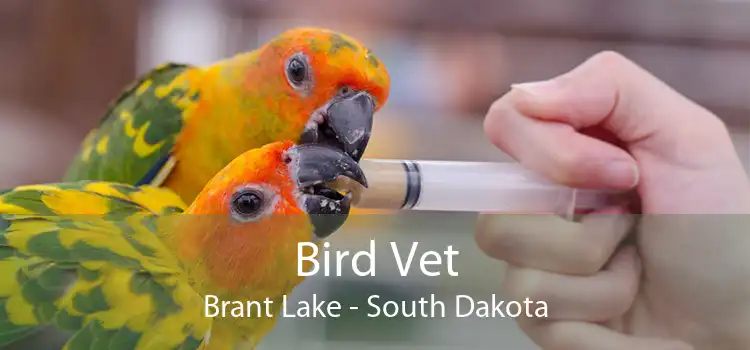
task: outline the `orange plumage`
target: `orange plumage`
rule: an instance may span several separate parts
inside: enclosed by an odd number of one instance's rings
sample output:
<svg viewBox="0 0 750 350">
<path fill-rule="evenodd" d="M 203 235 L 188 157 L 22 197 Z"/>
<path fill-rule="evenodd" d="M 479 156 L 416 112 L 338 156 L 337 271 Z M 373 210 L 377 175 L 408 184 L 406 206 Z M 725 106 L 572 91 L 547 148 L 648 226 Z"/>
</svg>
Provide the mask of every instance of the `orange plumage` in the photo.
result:
<svg viewBox="0 0 750 350">
<path fill-rule="evenodd" d="M 247 152 L 230 163 L 208 182 L 206 188 L 214 189 L 201 192 L 186 211 L 189 216 L 178 231 L 179 259 L 199 265 L 202 278 L 214 292 L 217 286 L 225 290 L 227 294 L 243 294 L 254 289 L 276 288 L 287 285 L 295 285 L 301 281 L 296 274 L 295 256 L 298 242 L 311 239 L 312 228 L 304 212 L 299 206 L 295 197 L 297 191 L 282 160 L 282 153 L 294 144 L 290 140 L 271 144 Z M 246 223 L 234 221 L 230 215 L 231 195 L 245 184 L 256 184 L 272 196 L 274 202 L 267 216 L 260 220 Z M 278 269 L 286 269 L 286 266 L 276 266 L 278 261 L 285 261 L 289 270 L 279 275 Z M 263 268 L 264 264 L 272 264 L 274 268 Z"/>
<path fill-rule="evenodd" d="M 298 173 L 312 167 L 309 174 L 322 175 L 331 169 L 326 165 L 344 166 L 336 176 L 350 170 L 361 171 L 350 157 L 338 150 L 333 151 L 327 147 L 308 145 L 305 153 L 291 154 L 294 143 L 290 141 L 272 143 L 246 152 L 232 161 L 212 178 L 175 224 L 173 231 L 164 234 L 163 240 L 175 253 L 192 281 L 192 287 L 201 295 L 216 295 L 222 300 L 275 300 L 273 314 L 279 314 L 281 296 L 289 294 L 305 278 L 298 275 L 297 258 L 299 242 L 316 242 L 317 228 L 310 217 L 317 214 L 307 201 L 314 193 L 299 183 Z M 274 325 L 274 318 L 237 318 L 227 317 L 216 321 L 213 327 L 232 339 L 218 340 L 223 344 L 253 343 Z M 243 219 L 236 216 L 238 193 L 252 193 L 260 195 L 261 201 L 255 214 L 251 217 Z M 326 206 L 337 199 L 318 197 Z M 294 162 L 305 157 L 312 157 L 300 164 Z M 306 261 L 302 267 L 309 270 L 311 263 Z M 253 334 L 249 339 L 244 333 Z"/>
<path fill-rule="evenodd" d="M 205 66 L 197 66 L 172 62 L 152 69 L 127 88 L 110 106 L 97 127 L 87 135 L 64 178 L 65 182 L 92 180 L 138 185 L 147 184 L 172 190 L 186 203 L 191 203 L 212 176 L 245 151 L 278 141 L 289 140 L 297 144 L 322 143 L 342 150 L 357 160 L 364 153 L 372 130 L 373 114 L 387 102 L 390 88 L 390 77 L 384 64 L 363 44 L 344 34 L 321 28 L 297 28 L 283 32 L 258 48 Z M 348 104 L 329 114 L 329 108 L 346 99 Z"/>
<path fill-rule="evenodd" d="M 369 49 L 354 39 L 343 34 L 319 28 L 300 28 L 287 31 L 254 51 L 237 55 L 204 68 L 198 68 L 184 73 L 184 83 L 177 79 L 174 86 L 186 84 L 197 87 L 201 97 L 184 110 L 186 124 L 176 143 L 173 153 L 180 161 L 164 185 L 174 189 L 190 202 L 211 176 L 244 151 L 278 140 L 297 140 L 315 110 L 323 106 L 343 88 L 368 92 L 375 99 L 377 111 L 387 102 L 390 86 L 390 78 L 385 66 Z M 303 53 L 310 61 L 312 86 L 302 93 L 289 84 L 284 72 L 286 59 L 296 53 Z"/>
</svg>

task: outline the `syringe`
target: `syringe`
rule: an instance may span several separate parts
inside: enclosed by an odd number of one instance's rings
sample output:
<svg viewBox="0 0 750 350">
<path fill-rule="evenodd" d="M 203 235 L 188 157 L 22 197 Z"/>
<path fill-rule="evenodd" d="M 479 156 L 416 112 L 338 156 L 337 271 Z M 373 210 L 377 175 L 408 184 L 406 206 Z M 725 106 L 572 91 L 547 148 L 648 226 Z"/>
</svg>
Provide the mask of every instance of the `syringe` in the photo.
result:
<svg viewBox="0 0 750 350">
<path fill-rule="evenodd" d="M 360 164 L 368 180 L 368 189 L 353 185 L 345 179 L 340 179 L 335 186 L 340 189 L 345 188 L 352 192 L 354 207 L 376 209 L 519 213 L 557 213 L 569 216 L 574 212 L 591 210 L 622 202 L 624 193 L 570 188 L 555 184 L 516 163 L 373 159 L 361 159 Z"/>
</svg>

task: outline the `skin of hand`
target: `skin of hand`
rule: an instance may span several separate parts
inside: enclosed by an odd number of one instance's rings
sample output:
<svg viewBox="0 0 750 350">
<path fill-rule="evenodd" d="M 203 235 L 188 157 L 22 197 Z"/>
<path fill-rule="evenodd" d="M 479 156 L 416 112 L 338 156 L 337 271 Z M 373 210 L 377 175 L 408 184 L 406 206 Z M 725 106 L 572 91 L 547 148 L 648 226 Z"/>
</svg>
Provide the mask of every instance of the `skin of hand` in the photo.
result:
<svg viewBox="0 0 750 350">
<path fill-rule="evenodd" d="M 480 215 L 476 237 L 479 248 L 490 256 L 509 263 L 501 290 L 507 300 L 542 300 L 548 303 L 548 318 L 517 318 L 520 328 L 540 347 L 551 350 L 702 349 L 747 349 L 750 345 L 750 218 L 750 211 L 750 183 L 723 122 L 711 112 L 684 97 L 621 54 L 602 51 L 569 72 L 550 80 L 516 85 L 490 107 L 484 126 L 487 137 L 499 148 L 525 166 L 558 183 L 572 187 L 606 189 L 635 189 L 640 199 L 641 216 L 632 215 L 624 208 L 610 208 L 584 216 L 580 222 L 570 222 L 553 215 Z M 621 244 L 626 236 L 633 231 L 635 244 Z"/>
</svg>

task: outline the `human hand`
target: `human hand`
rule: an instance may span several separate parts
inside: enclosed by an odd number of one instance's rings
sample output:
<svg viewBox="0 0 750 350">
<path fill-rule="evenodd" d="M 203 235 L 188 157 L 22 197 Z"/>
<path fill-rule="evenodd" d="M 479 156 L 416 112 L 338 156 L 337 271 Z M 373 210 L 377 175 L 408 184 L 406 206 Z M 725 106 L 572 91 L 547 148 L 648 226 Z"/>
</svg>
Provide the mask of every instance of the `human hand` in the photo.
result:
<svg viewBox="0 0 750 350">
<path fill-rule="evenodd" d="M 570 72 L 548 81 L 518 85 L 493 104 L 485 120 L 485 132 L 492 142 L 523 165 L 565 186 L 606 189 L 637 189 L 643 214 L 635 246 L 619 246 L 634 222 L 624 208 L 613 208 L 586 216 L 579 224 L 551 216 L 482 215 L 476 239 L 481 249 L 491 256 L 510 263 L 502 287 L 507 299 L 521 300 L 527 297 L 548 302 L 549 319 L 518 319 L 523 330 L 544 349 L 743 349 L 750 347 L 750 262 L 750 236 L 748 215 L 721 216 L 705 214 L 750 214 L 750 184 L 724 124 L 716 116 L 678 93 L 620 54 L 605 52 L 594 56 Z"/>
</svg>

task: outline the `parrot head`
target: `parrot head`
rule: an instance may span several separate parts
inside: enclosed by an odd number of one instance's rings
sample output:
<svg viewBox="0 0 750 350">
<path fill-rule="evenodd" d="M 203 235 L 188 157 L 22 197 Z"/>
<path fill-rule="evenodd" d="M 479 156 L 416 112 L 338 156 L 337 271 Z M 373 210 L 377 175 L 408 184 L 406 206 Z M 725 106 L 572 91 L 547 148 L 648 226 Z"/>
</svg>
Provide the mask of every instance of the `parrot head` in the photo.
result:
<svg viewBox="0 0 750 350">
<path fill-rule="evenodd" d="M 365 175 L 355 161 L 341 150 L 325 145 L 310 144 L 296 145 L 289 141 L 281 141 L 245 152 L 216 174 L 186 211 L 189 216 L 198 218 L 184 229 L 180 257 L 184 260 L 200 260 L 209 280 L 230 291 L 248 289 L 264 292 L 292 287 L 304 279 L 297 275 L 297 256 L 300 242 L 318 242 L 334 233 L 345 221 L 350 210 L 350 197 L 328 187 L 326 183 L 343 175 L 367 187 Z"/>
<path fill-rule="evenodd" d="M 250 94 L 260 95 L 260 103 L 266 117 L 273 120 L 267 129 L 279 133 L 275 139 L 298 140 L 298 143 L 320 143 L 339 148 L 357 161 L 361 158 L 369 141 L 373 123 L 373 114 L 387 102 L 390 86 L 390 78 L 385 65 L 365 46 L 347 35 L 320 28 L 296 28 L 284 32 L 247 56 L 236 56 L 236 60 L 245 65 L 244 83 Z M 260 85 L 263 91 L 257 91 Z"/>
</svg>

